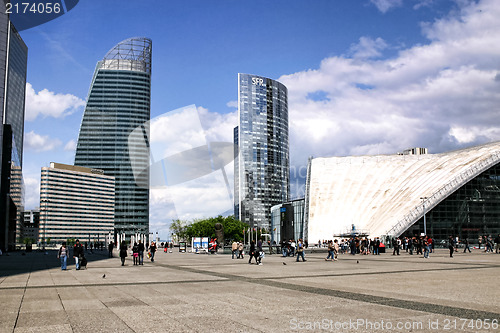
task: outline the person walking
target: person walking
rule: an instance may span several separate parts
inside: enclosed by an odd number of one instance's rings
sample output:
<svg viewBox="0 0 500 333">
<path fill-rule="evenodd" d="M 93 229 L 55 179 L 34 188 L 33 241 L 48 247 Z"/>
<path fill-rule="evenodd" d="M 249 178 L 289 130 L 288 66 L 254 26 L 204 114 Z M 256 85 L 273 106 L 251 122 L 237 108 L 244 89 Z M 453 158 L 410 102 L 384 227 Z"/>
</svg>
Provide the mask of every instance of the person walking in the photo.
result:
<svg viewBox="0 0 500 333">
<path fill-rule="evenodd" d="M 75 260 L 75 262 L 76 270 L 80 270 L 80 262 L 84 255 L 84 251 L 83 248 L 78 239 L 77 239 L 73 249 L 73 257 Z"/>
<path fill-rule="evenodd" d="M 155 254 L 157 248 L 155 242 L 151 242 L 150 248 L 149 248 L 151 255 L 151 262 L 154 262 L 154 258 Z"/>
<path fill-rule="evenodd" d="M 453 253 L 455 249 L 456 244 L 455 241 L 452 236 L 449 236 L 449 245 L 448 245 L 450 252 L 450 258 L 453 258 Z"/>
<path fill-rule="evenodd" d="M 108 246 L 108 257 L 111 258 L 113 257 L 113 250 L 114 246 L 113 242 L 110 242 Z"/>
<path fill-rule="evenodd" d="M 299 262 L 299 257 L 301 257 L 303 262 L 307 261 L 306 260 L 304 257 L 304 247 L 302 239 L 299 239 L 297 244 L 297 248 L 296 253 L 297 251 L 297 256 L 296 261 Z"/>
<path fill-rule="evenodd" d="M 239 242 L 238 245 L 238 255 L 237 259 L 244 259 L 243 251 L 244 249 L 243 243 Z"/>
<path fill-rule="evenodd" d="M 235 240 L 234 242 L 233 240 L 232 247 L 232 259 L 234 259 L 236 254 L 237 254 L 238 245 Z"/>
<path fill-rule="evenodd" d="M 144 255 L 145 247 L 141 240 L 139 240 L 138 249 L 139 265 L 143 265 L 144 257 Z"/>
<path fill-rule="evenodd" d="M 431 245 L 428 242 L 427 237 L 424 236 L 423 238 L 424 254 L 424 258 L 429 258 L 430 248 Z"/>
<path fill-rule="evenodd" d="M 270 240 L 267 241 L 269 250 L 269 255 L 270 255 L 274 254 L 273 247 L 273 245 L 272 245 Z"/>
<path fill-rule="evenodd" d="M 62 245 L 59 250 L 58 255 L 57 257 L 60 259 L 61 263 L 61 270 L 67 270 L 67 262 L 68 250 L 66 246 L 66 242 L 62 242 Z"/>
<path fill-rule="evenodd" d="M 331 241 L 329 241 L 328 244 L 328 254 L 326 258 L 325 257 L 325 261 L 331 260 L 332 262 L 334 258 L 334 249 L 333 245 Z"/>
<path fill-rule="evenodd" d="M 464 251 L 463 251 L 465 254 L 468 249 L 469 253 L 471 253 L 470 246 L 470 244 L 468 239 L 467 237 L 464 241 Z"/>
<path fill-rule="evenodd" d="M 125 260 L 125 259 L 127 256 L 127 245 L 126 241 L 122 241 L 121 245 L 120 246 L 120 250 L 121 266 L 124 266 Z"/>
<path fill-rule="evenodd" d="M 339 246 L 337 238 L 336 240 L 335 238 L 333 246 L 334 248 L 334 256 L 333 260 L 336 261 L 338 260 Z"/>
<path fill-rule="evenodd" d="M 255 258 L 256 264 L 258 264 L 258 255 L 256 253 L 256 247 L 255 242 L 256 241 L 252 240 L 250 246 L 249 255 L 249 259 L 248 263 L 251 264 L 252 258 Z"/>
<path fill-rule="evenodd" d="M 139 263 L 139 251 L 138 246 L 136 242 L 134 242 L 134 245 L 132 249 L 133 255 L 133 265 L 138 265 Z"/>
</svg>

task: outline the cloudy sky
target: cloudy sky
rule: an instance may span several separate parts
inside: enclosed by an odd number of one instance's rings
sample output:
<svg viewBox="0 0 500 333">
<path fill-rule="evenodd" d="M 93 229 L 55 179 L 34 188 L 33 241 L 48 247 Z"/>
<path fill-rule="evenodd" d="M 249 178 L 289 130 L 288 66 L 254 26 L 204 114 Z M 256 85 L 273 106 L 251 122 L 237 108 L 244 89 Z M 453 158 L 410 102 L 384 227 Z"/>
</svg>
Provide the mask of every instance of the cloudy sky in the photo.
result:
<svg viewBox="0 0 500 333">
<path fill-rule="evenodd" d="M 156 145 L 155 161 L 215 142 L 231 143 L 233 127 L 237 125 L 237 73 L 251 73 L 279 80 L 289 88 L 289 105 L 293 196 L 300 196 L 308 157 L 395 153 L 410 147 L 427 147 L 431 154 L 500 140 L 500 1 L 496 0 L 224 0 L 145 1 L 118 0 L 84 0 L 61 18 L 20 33 L 29 48 L 24 158 L 27 209 L 38 206 L 39 198 L 40 168 L 54 162 L 72 164 L 80 124 L 90 83 L 96 63 L 116 44 L 129 37 L 144 36 L 153 39 L 152 116 L 152 139 Z M 161 238 L 168 238 L 168 225 L 171 218 L 191 219 L 216 215 L 232 209 L 233 163 L 228 159 L 226 166 L 186 182 L 167 187 L 155 178 L 151 194 L 151 231 L 159 231 Z"/>
</svg>

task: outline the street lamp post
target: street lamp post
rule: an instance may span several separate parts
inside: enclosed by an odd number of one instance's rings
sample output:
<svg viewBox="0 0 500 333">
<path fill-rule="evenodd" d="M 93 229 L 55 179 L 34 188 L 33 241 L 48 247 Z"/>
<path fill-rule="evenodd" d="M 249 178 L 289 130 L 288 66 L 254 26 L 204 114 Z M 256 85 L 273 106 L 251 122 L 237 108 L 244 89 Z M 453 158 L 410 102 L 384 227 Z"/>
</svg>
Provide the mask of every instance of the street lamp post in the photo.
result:
<svg viewBox="0 0 500 333">
<path fill-rule="evenodd" d="M 423 215 L 424 221 L 423 219 L 424 225 L 424 235 L 427 236 L 426 227 L 426 212 L 425 201 L 429 198 L 425 197 L 421 197 L 420 199 L 422 200 L 423 208 Z"/>
</svg>

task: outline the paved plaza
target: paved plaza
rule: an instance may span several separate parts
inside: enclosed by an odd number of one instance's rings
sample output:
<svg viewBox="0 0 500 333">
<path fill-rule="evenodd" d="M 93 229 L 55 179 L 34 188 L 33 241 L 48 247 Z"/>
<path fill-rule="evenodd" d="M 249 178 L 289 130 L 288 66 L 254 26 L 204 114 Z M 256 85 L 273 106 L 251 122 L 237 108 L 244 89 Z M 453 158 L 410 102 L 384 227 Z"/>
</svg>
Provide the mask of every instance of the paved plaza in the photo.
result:
<svg viewBox="0 0 500 333">
<path fill-rule="evenodd" d="M 17 253 L 0 257 L 0 332 L 271 332 L 499 332 L 498 323 L 500 316 L 500 254 L 484 254 L 477 249 L 471 254 L 456 253 L 451 259 L 446 250 L 440 249 L 428 259 L 403 252 L 399 257 L 388 254 L 360 256 L 340 255 L 337 262 L 325 261 L 326 252 L 306 253 L 307 261 L 297 263 L 294 258 L 276 255 L 266 256 L 262 265 L 248 264 L 248 258 L 237 260 L 226 254 L 211 255 L 173 252 L 169 253 L 157 252 L 155 263 L 145 262 L 145 266 L 133 266 L 130 256 L 122 268 L 119 258 L 107 258 L 106 253 L 89 255 L 88 269 L 77 271 L 71 259 L 68 271 L 61 271 L 55 252 L 43 253 L 35 252 L 24 255 Z"/>
</svg>

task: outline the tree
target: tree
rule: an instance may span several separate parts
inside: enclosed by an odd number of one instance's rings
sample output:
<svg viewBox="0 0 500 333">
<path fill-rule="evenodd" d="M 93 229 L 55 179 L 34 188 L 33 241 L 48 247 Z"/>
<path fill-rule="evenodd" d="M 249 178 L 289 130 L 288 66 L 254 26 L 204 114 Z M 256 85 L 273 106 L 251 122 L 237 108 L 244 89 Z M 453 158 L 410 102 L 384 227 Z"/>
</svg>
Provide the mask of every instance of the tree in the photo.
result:
<svg viewBox="0 0 500 333">
<path fill-rule="evenodd" d="M 171 233 L 176 236 L 177 241 L 186 240 L 187 234 L 186 236 L 187 223 L 178 219 L 177 220 L 173 220 L 169 228 Z"/>
<path fill-rule="evenodd" d="M 189 238 L 196 237 L 206 237 L 215 238 L 215 224 L 220 222 L 223 226 L 224 230 L 224 237 L 226 241 L 243 241 L 243 230 L 249 226 L 234 218 L 233 216 L 224 217 L 220 216 L 220 215 L 214 218 L 203 219 L 195 221 L 186 228 L 186 234 Z"/>
</svg>

